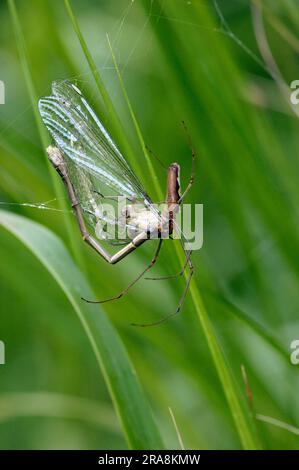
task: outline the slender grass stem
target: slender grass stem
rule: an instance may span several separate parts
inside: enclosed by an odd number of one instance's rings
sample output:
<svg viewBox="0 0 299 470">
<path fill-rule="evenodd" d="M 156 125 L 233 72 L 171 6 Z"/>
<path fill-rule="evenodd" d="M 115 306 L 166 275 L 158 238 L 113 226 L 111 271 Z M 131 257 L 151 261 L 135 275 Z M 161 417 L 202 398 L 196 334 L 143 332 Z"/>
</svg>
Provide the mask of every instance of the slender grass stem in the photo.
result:
<svg viewBox="0 0 299 470">
<path fill-rule="evenodd" d="M 67 213 L 67 207 L 63 190 L 56 175 L 52 169 L 45 151 L 50 142 L 48 135 L 41 121 L 38 111 L 37 102 L 38 104 L 38 98 L 31 71 L 30 63 L 24 37 L 19 19 L 19 17 L 14 0 L 8 0 L 8 4 L 13 26 L 21 64 L 26 83 L 36 124 L 44 152 L 45 157 L 56 196 L 62 210 L 65 210 L 66 214 L 64 219 L 66 226 L 66 230 L 69 239 L 72 252 L 78 263 L 83 269 L 84 267 L 83 259 L 75 237 L 74 238 L 71 219 L 71 215 Z"/>
<path fill-rule="evenodd" d="M 240 404 L 235 384 L 224 355 L 220 348 L 217 338 L 210 321 L 199 290 L 194 282 L 191 282 L 190 289 L 191 296 L 195 310 L 203 330 L 221 383 L 237 429 L 244 449 L 251 449 L 256 448 L 255 439 L 251 431 L 244 413 Z M 112 54 L 114 64 L 125 100 L 127 104 L 139 141 L 147 162 L 149 158 L 146 149 L 141 131 L 125 87 L 120 71 L 115 58 L 111 44 L 108 37 L 109 46 Z M 157 194 L 161 199 L 163 194 L 153 168 L 150 161 L 149 166 L 155 185 Z M 182 265 L 184 264 L 183 254 L 178 244 L 175 244 L 176 253 Z M 187 279 L 188 274 L 185 270 L 185 278 Z"/>
<path fill-rule="evenodd" d="M 252 449 L 257 447 L 255 438 L 249 425 L 248 420 L 242 407 L 238 394 L 238 390 L 229 367 L 226 361 L 225 356 L 220 347 L 218 340 L 211 323 L 204 304 L 199 290 L 195 282 L 191 282 L 190 288 L 190 292 L 194 307 L 198 318 L 206 338 L 209 349 L 234 421 L 243 447 L 246 449 Z M 87 45 L 80 30 L 77 20 L 71 8 L 69 0 L 65 0 L 65 4 L 70 18 L 88 63 L 104 102 L 107 107 L 107 111 L 115 126 L 119 140 L 126 142 L 124 131 L 117 117 L 116 112 L 106 89 L 103 81 L 90 53 Z M 155 190 L 159 199 L 162 199 L 163 193 L 146 149 L 143 136 L 132 106 L 121 75 L 109 37 L 107 36 L 109 46 L 115 68 L 126 103 L 138 138 L 152 178 L 155 186 Z M 179 261 L 183 264 L 183 254 L 179 246 L 175 243 L 175 248 Z"/>
<path fill-rule="evenodd" d="M 153 167 L 152 162 L 149 156 L 141 130 L 137 120 L 133 109 L 127 92 L 124 83 L 120 70 L 118 66 L 114 52 L 108 34 L 107 39 L 108 43 L 111 53 L 114 65 L 119 81 L 122 91 L 124 97 L 137 135 L 149 170 L 150 174 L 155 186 L 156 195 L 159 201 L 163 199 L 163 193 L 160 186 L 158 179 Z"/>
<path fill-rule="evenodd" d="M 96 64 L 91 54 L 81 31 L 79 24 L 71 6 L 70 0 L 64 0 L 66 9 L 75 33 L 76 34 L 85 57 L 91 72 L 101 96 L 104 104 L 107 110 L 107 114 L 110 120 L 113 132 L 113 134 L 118 141 L 125 154 L 132 164 L 133 168 L 136 169 L 136 172 L 142 180 L 142 175 L 139 171 L 139 168 L 134 168 L 136 159 L 128 140 L 122 125 L 116 112 L 112 101 L 107 91 Z"/>
</svg>

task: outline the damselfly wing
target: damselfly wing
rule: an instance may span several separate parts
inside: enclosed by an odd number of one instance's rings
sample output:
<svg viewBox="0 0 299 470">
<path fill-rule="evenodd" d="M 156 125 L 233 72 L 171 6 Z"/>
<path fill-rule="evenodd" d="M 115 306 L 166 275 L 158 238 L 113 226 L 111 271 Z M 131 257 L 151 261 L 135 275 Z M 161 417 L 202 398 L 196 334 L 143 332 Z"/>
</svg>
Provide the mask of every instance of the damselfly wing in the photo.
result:
<svg viewBox="0 0 299 470">
<path fill-rule="evenodd" d="M 104 218 L 108 225 L 117 225 L 121 222 L 116 218 L 112 218 L 101 212 L 101 207 L 105 198 L 113 205 L 113 198 L 124 197 L 130 202 L 130 207 L 135 203 L 137 208 L 142 208 L 145 213 L 154 213 L 158 224 L 158 213 L 153 210 L 152 203 L 135 174 L 86 100 L 77 86 L 69 81 L 55 81 L 52 86 L 52 95 L 39 100 L 39 105 L 40 114 L 56 145 L 63 153 L 68 170 L 69 176 L 84 214 L 85 218 L 91 227 L 95 227 L 99 219 Z M 141 230 L 136 223 L 136 216 L 126 220 L 128 230 L 136 236 Z M 118 230 L 114 230 L 116 237 Z M 109 241 L 109 237 L 102 237 Z"/>
</svg>

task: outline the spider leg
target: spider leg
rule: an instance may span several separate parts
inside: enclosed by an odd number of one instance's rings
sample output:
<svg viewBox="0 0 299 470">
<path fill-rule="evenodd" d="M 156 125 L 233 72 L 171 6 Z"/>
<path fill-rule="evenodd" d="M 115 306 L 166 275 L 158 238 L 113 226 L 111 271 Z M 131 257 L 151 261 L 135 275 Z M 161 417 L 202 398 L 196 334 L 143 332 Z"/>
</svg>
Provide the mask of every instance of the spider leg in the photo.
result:
<svg viewBox="0 0 299 470">
<path fill-rule="evenodd" d="M 160 239 L 155 253 L 152 259 L 148 265 L 131 283 L 123 290 L 117 295 L 107 299 L 105 299 L 101 301 L 91 301 L 93 302 L 87 301 L 90 303 L 98 303 L 100 304 L 108 302 L 122 298 L 123 296 L 127 294 L 131 287 L 132 287 L 142 278 L 145 273 L 153 267 L 156 262 L 159 255 L 163 240 L 161 239 Z"/>
<path fill-rule="evenodd" d="M 190 284 L 194 271 L 194 267 L 190 257 L 191 253 L 192 252 L 186 252 L 185 248 L 184 251 L 186 255 L 187 264 L 189 268 L 189 272 L 185 287 L 185 288 L 179 302 L 175 311 L 171 313 L 159 320 L 149 323 L 140 324 L 138 323 L 131 323 L 132 326 L 143 327 L 147 327 L 158 326 L 164 323 L 174 316 L 178 315 L 181 310 L 182 307 L 186 297 Z"/>
<path fill-rule="evenodd" d="M 174 274 L 166 276 L 156 277 L 145 277 L 146 280 L 163 280 L 174 279 L 183 275 L 187 267 L 189 258 L 191 257 L 192 251 L 188 251 L 190 252 L 187 252 L 186 259 L 182 269 L 178 272 Z"/>
<path fill-rule="evenodd" d="M 187 129 L 186 125 L 184 121 L 182 121 L 182 124 L 187 135 L 190 148 L 191 148 L 192 154 L 192 164 L 190 177 L 189 182 L 186 188 L 180 198 L 178 202 L 180 204 L 185 197 L 187 193 L 188 193 L 192 186 L 195 178 L 195 168 L 196 152 L 193 146 L 192 141 Z"/>
</svg>

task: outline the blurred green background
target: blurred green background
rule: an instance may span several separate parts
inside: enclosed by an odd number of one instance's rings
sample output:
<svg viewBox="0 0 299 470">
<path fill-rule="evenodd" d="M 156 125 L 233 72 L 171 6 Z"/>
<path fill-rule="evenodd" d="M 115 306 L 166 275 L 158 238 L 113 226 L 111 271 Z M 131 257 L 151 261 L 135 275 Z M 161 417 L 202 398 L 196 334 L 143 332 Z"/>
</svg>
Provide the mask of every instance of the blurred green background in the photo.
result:
<svg viewBox="0 0 299 470">
<path fill-rule="evenodd" d="M 298 367 L 290 362 L 290 342 L 299 337 L 299 313 L 298 156 L 298 110 L 289 103 L 290 82 L 299 78 L 297 33 L 299 20 L 296 0 L 263 1 L 264 37 L 257 3 L 245 1 L 173 0 L 73 0 L 71 4 L 89 48 L 122 123 L 136 158 L 136 168 L 148 192 L 155 198 L 156 194 L 120 87 L 106 39 L 108 33 L 134 110 L 146 143 L 166 165 L 177 160 L 181 166 L 182 185 L 187 184 L 191 165 L 191 152 L 179 121 L 185 120 L 197 152 L 196 181 L 185 202 L 204 203 L 204 247 L 192 255 L 196 271 L 193 282 L 200 292 L 218 344 L 226 359 L 235 391 L 260 447 L 266 449 L 297 449 L 299 441 Z M 5 229 L 1 227 L 1 311 L 0 338 L 6 345 L 6 364 L 0 366 L 0 448 L 66 448 L 89 449 L 127 448 L 127 444 L 117 419 L 104 381 L 99 372 L 88 340 L 64 293 L 42 264 Z M 160 282 L 140 281 L 124 299 L 104 305 L 104 310 L 117 329 L 134 365 L 166 448 L 179 448 L 177 435 L 167 407 L 171 407 L 186 448 L 241 449 L 240 438 L 190 295 L 186 299 L 181 315 L 158 328 L 134 329 L 129 323 L 154 321 L 175 309 L 185 280 L 179 279 Z M 19 204 L 44 202 L 56 198 L 53 182 L 58 176 L 50 175 L 23 72 L 7 2 L 0 0 L 0 78 L 6 85 L 6 103 L 0 106 L 0 207 L 38 222 L 57 234 L 72 249 L 65 222 L 66 216 L 71 219 L 72 239 L 77 251 L 76 262 L 100 299 L 119 293 L 145 266 L 155 249 L 152 243 L 146 245 L 117 266 L 109 266 L 81 242 L 79 231 L 66 209 L 62 212 L 32 208 Z M 49 95 L 52 80 L 63 78 L 78 80 L 107 127 L 110 122 L 63 2 L 58 0 L 16 0 L 15 4 L 26 43 L 30 71 L 38 96 Z M 180 265 L 170 240 L 165 245 L 154 273 L 160 276 L 176 272 Z M 241 371 L 242 363 L 246 370 L 253 402 L 247 403 L 245 386 Z M 164 192 L 166 172 L 153 160 L 158 178 Z M 52 207 L 61 208 L 57 201 L 53 201 Z M 95 315 L 104 314 L 95 308 Z"/>
</svg>

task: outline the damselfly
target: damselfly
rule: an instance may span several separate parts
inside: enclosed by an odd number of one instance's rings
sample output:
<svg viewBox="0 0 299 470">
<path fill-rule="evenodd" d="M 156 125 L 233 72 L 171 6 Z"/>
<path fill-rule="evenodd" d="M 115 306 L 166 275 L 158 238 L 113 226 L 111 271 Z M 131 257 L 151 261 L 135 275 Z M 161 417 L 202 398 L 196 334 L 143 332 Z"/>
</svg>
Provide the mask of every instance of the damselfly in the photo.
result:
<svg viewBox="0 0 299 470">
<path fill-rule="evenodd" d="M 136 282 L 144 276 L 156 263 L 164 239 L 172 236 L 176 224 L 175 216 L 183 199 L 193 184 L 195 153 L 192 149 L 192 171 L 189 183 L 182 195 L 180 189 L 180 166 L 174 162 L 168 167 L 167 188 L 167 195 L 164 209 L 160 210 L 154 205 L 126 160 L 121 153 L 77 86 L 69 81 L 57 81 L 52 83 L 52 95 L 39 100 L 39 109 L 42 119 L 56 144 L 47 148 L 48 157 L 65 184 L 84 241 L 89 245 L 110 264 L 115 264 L 132 252 L 146 241 L 154 238 L 159 240 L 156 250 L 150 263 L 136 279 L 118 295 L 101 301 L 84 300 L 91 303 L 101 303 L 122 298 Z M 150 279 L 161 279 L 174 278 L 182 275 L 188 267 L 189 271 L 185 288 L 176 310 L 159 321 L 137 326 L 150 326 L 159 324 L 180 311 L 186 296 L 193 272 L 193 266 L 191 260 L 191 250 L 185 250 L 186 259 L 182 271 L 169 277 Z M 112 203 L 118 200 L 123 197 L 128 203 L 120 214 L 110 216 L 103 208 L 107 201 Z M 126 245 L 112 255 L 103 247 L 99 239 L 108 241 L 113 245 Z M 97 238 L 90 233 L 90 228 L 94 230 L 100 222 L 101 230 L 97 232 Z M 115 227 L 127 229 L 121 235 L 115 234 Z M 110 228 L 114 229 L 112 240 L 108 235 Z M 180 239 L 183 247 L 182 233 Z"/>
</svg>

